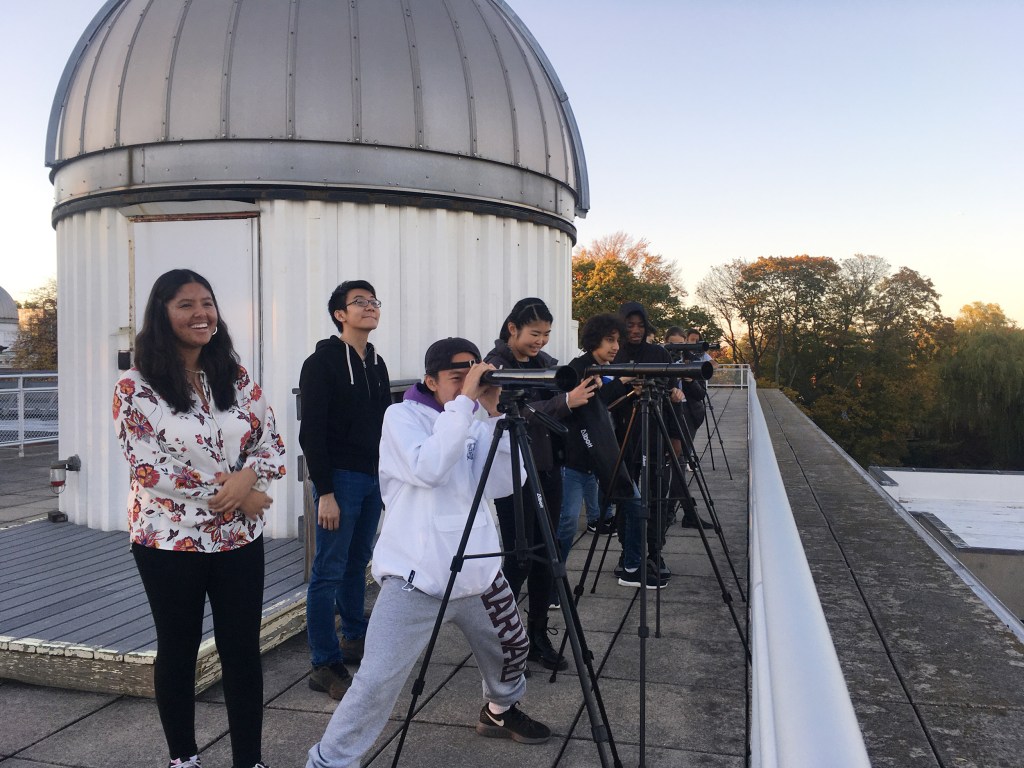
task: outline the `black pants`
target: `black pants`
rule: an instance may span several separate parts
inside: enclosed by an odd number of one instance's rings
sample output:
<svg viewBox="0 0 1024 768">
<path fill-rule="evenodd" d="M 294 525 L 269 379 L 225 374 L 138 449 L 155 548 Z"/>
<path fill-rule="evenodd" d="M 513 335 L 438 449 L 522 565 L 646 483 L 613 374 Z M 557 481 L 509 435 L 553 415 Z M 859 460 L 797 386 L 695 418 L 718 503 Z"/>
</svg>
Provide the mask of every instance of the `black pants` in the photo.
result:
<svg viewBox="0 0 1024 768">
<path fill-rule="evenodd" d="M 541 531 L 537 526 L 538 516 L 537 505 L 525 484 L 523 491 L 524 513 L 524 527 L 528 546 L 539 545 L 532 553 L 544 562 L 530 558 L 521 564 L 513 554 L 504 557 L 503 572 L 517 600 L 522 586 L 525 581 L 528 587 L 528 610 L 530 619 L 536 620 L 546 616 L 553 586 L 553 575 Z M 561 467 L 550 470 L 540 470 L 538 479 L 548 508 L 547 524 L 553 532 L 557 531 L 562 499 Z M 513 496 L 495 500 L 503 551 L 509 551 L 515 547 L 515 520 Z"/>
<path fill-rule="evenodd" d="M 262 536 L 251 543 L 231 551 L 215 553 L 182 552 L 132 545 L 132 551 L 150 604 L 157 633 L 157 652 L 154 667 L 154 683 L 157 705 L 171 759 L 184 759 L 199 753 L 195 735 L 195 670 L 202 633 L 205 598 L 209 596 L 214 625 L 215 639 L 223 670 L 223 683 L 234 766 L 249 768 L 261 760 L 263 680 L 259 644 L 264 578 L 264 545 Z"/>
</svg>

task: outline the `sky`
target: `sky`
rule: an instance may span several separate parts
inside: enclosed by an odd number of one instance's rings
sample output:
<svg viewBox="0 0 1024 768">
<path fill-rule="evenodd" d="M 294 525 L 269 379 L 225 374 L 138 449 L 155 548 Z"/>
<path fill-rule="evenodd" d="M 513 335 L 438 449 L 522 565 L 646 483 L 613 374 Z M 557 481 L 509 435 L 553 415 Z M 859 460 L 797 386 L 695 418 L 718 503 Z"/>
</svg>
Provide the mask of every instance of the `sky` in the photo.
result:
<svg viewBox="0 0 1024 768">
<path fill-rule="evenodd" d="M 1008 316 L 1024 326 L 1024 44 L 1024 4 L 1018 0 L 574 0 L 506 0 L 542 45 L 567 94 L 581 132 L 590 180 L 591 212 L 576 222 L 581 246 L 618 231 L 649 240 L 651 250 L 677 263 L 692 304 L 697 283 L 715 266 L 737 259 L 808 254 L 841 260 L 859 253 L 882 257 L 895 269 L 906 266 L 933 280 L 949 317 L 969 302 L 998 303 Z M 54 196 L 42 158 L 52 98 L 68 55 L 103 0 L 2 0 L 9 33 L 0 51 L 0 101 L 5 107 L 0 129 L 2 160 L 0 284 L 19 300 L 55 274 L 55 236 L 49 220 Z"/>
</svg>

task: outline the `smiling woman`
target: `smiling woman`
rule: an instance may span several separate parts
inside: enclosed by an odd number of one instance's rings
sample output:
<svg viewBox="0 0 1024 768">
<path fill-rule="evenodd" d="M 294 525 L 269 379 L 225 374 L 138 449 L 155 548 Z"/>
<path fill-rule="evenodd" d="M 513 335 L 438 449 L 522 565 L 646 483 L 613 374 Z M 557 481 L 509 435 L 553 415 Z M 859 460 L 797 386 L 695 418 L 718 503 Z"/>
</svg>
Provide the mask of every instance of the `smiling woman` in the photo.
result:
<svg viewBox="0 0 1024 768">
<path fill-rule="evenodd" d="M 175 269 L 156 278 L 136 342 L 136 365 L 117 383 L 112 404 L 116 435 L 131 471 L 128 517 L 132 551 L 150 603 L 157 634 L 154 686 L 172 765 L 199 765 L 194 723 L 195 671 L 206 599 L 210 598 L 217 645 L 222 664 L 235 765 L 252 766 L 260 762 L 262 680 L 259 645 L 264 575 L 263 512 L 270 505 L 269 482 L 285 474 L 283 442 L 277 432 L 273 411 L 238 359 L 209 281 L 191 270 Z"/>
</svg>

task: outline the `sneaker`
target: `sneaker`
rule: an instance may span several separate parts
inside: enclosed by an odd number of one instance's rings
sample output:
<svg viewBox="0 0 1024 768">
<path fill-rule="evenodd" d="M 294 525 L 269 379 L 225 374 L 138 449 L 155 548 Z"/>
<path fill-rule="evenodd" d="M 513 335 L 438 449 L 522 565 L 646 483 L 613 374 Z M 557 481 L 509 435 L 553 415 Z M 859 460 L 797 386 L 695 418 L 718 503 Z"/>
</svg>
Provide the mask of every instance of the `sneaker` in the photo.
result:
<svg viewBox="0 0 1024 768">
<path fill-rule="evenodd" d="M 201 760 L 199 755 L 195 755 L 190 758 L 184 760 L 180 759 L 174 759 L 169 762 L 168 768 L 201 768 Z"/>
<path fill-rule="evenodd" d="M 364 653 L 365 636 L 352 640 L 342 636 L 340 640 L 340 649 L 345 663 L 354 664 L 358 664 L 362 660 Z"/>
<path fill-rule="evenodd" d="M 658 572 L 661 577 L 665 579 L 671 579 L 672 573 L 669 567 L 663 557 L 659 555 L 658 560 L 659 564 L 658 568 Z M 653 568 L 653 559 L 649 563 L 649 567 Z"/>
<path fill-rule="evenodd" d="M 548 606 L 548 610 L 558 610 L 561 608 L 560 597 L 555 593 L 551 598 Z"/>
<path fill-rule="evenodd" d="M 550 728 L 526 715 L 520 708 L 517 701 L 508 711 L 498 715 L 492 713 L 486 703 L 482 708 L 479 721 L 476 725 L 476 730 L 479 735 L 491 738 L 509 738 L 519 743 L 530 744 L 538 744 L 545 743 L 550 737 L 551 733 Z"/>
<path fill-rule="evenodd" d="M 646 569 L 646 583 L 641 585 L 640 568 L 630 571 L 623 568 L 623 575 L 619 577 L 618 581 L 619 585 L 627 587 L 638 588 L 645 585 L 647 589 L 660 589 L 667 585 L 668 579 L 661 576 L 650 566 Z"/>
<path fill-rule="evenodd" d="M 598 535 L 608 535 L 616 533 L 616 526 L 614 518 L 607 518 L 602 520 L 597 527 L 597 531 Z"/>
<path fill-rule="evenodd" d="M 681 523 L 681 527 L 689 529 L 695 529 L 700 528 L 706 530 L 713 529 L 714 527 L 713 523 L 704 520 L 694 513 L 684 515 Z"/>
<path fill-rule="evenodd" d="M 588 521 L 586 527 L 587 532 L 592 533 L 596 533 L 598 529 L 598 525 L 597 521 L 592 522 Z"/>
<path fill-rule="evenodd" d="M 308 679 L 308 684 L 311 689 L 318 692 L 326 692 L 332 699 L 341 700 L 351 685 L 352 677 L 341 661 L 332 664 L 313 667 Z"/>
</svg>

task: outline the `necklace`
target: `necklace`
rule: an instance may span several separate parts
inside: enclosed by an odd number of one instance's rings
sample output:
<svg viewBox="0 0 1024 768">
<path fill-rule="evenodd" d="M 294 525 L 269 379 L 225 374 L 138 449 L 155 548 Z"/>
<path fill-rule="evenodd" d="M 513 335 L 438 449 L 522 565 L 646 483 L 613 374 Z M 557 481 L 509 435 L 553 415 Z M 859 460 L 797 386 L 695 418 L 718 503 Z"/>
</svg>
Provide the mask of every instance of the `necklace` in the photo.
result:
<svg viewBox="0 0 1024 768">
<path fill-rule="evenodd" d="M 199 374 L 203 372 L 202 370 L 197 370 L 187 369 L 188 368 L 184 369 L 188 373 L 195 374 Z"/>
</svg>

